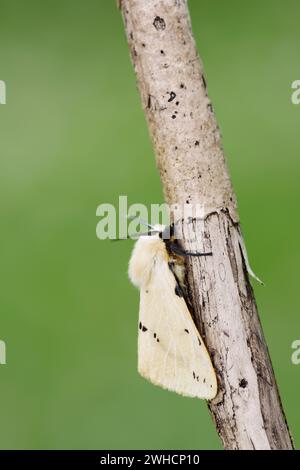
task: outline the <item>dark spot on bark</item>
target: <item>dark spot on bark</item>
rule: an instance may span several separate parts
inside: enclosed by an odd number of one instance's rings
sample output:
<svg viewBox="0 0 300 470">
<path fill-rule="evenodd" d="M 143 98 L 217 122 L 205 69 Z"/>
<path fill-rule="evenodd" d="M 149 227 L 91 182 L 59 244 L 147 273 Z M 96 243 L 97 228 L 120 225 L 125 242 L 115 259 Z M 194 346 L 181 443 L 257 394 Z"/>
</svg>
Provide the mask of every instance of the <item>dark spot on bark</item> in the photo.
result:
<svg viewBox="0 0 300 470">
<path fill-rule="evenodd" d="M 195 146 L 199 146 L 199 142 L 200 143 L 197 139 L 195 142 Z"/>
<path fill-rule="evenodd" d="M 149 290 L 145 290 L 145 293 L 149 293 Z"/>
<path fill-rule="evenodd" d="M 157 338 L 156 341 L 159 342 L 159 338 Z"/>
<path fill-rule="evenodd" d="M 151 107 L 151 97 L 152 96 L 148 95 L 147 108 L 150 109 Z"/>
<path fill-rule="evenodd" d="M 179 149 L 177 148 L 179 147 L 175 146 L 175 150 Z"/>
<path fill-rule="evenodd" d="M 198 336 L 198 343 L 200 347 L 202 344 L 200 338 Z"/>
<path fill-rule="evenodd" d="M 143 324 L 142 328 L 142 332 L 146 332 L 148 330 L 147 327 L 146 328 Z"/>
<path fill-rule="evenodd" d="M 174 113 L 172 116 L 172 119 L 175 119 L 176 117 L 176 115 Z"/>
<path fill-rule="evenodd" d="M 140 331 L 142 328 L 142 324 L 143 323 L 139 322 L 139 327 Z"/>
<path fill-rule="evenodd" d="M 212 112 L 213 112 L 213 107 L 211 103 L 210 102 L 207 106 L 208 109 Z"/>
<path fill-rule="evenodd" d="M 193 377 L 195 380 L 196 376 L 196 375 L 194 371 L 193 372 Z"/>
<path fill-rule="evenodd" d="M 179 104 L 179 101 L 176 101 L 176 106 L 180 105 Z"/>
<path fill-rule="evenodd" d="M 155 339 L 156 337 L 157 336 L 155 332 L 153 335 Z"/>
<path fill-rule="evenodd" d="M 146 47 L 146 44 L 144 43 L 142 43 L 142 47 Z"/>
<path fill-rule="evenodd" d="M 239 387 L 244 388 L 246 388 L 248 384 L 247 380 L 243 378 L 244 379 L 241 379 L 239 383 Z"/>
<path fill-rule="evenodd" d="M 202 75 L 202 79 L 203 85 L 206 90 L 207 86 L 207 85 L 204 75 Z"/>
<path fill-rule="evenodd" d="M 203 380 L 203 383 L 207 382 L 206 381 L 205 377 Z"/>
<path fill-rule="evenodd" d="M 170 93 L 169 91 L 170 98 L 169 96 L 168 102 L 170 102 L 174 100 L 176 96 L 176 93 L 172 91 Z"/>
<path fill-rule="evenodd" d="M 157 30 L 164 30 L 166 28 L 166 24 L 163 18 L 157 16 L 154 18 L 153 25 L 156 29 Z"/>
<path fill-rule="evenodd" d="M 163 56 L 164 55 L 164 51 L 162 50 L 160 50 L 160 52 Z"/>
<path fill-rule="evenodd" d="M 189 204 L 190 203 L 189 200 L 186 200 L 186 204 Z"/>
<path fill-rule="evenodd" d="M 184 331 L 188 334 L 189 334 L 189 330 L 188 329 L 184 329 Z"/>
<path fill-rule="evenodd" d="M 197 376 L 197 382 L 199 382 L 199 376 Z"/>
<path fill-rule="evenodd" d="M 133 39 L 133 34 L 134 33 L 130 32 L 129 36 L 132 41 Z"/>
<path fill-rule="evenodd" d="M 180 85 L 181 90 L 182 89 L 186 86 L 182 83 Z"/>
</svg>

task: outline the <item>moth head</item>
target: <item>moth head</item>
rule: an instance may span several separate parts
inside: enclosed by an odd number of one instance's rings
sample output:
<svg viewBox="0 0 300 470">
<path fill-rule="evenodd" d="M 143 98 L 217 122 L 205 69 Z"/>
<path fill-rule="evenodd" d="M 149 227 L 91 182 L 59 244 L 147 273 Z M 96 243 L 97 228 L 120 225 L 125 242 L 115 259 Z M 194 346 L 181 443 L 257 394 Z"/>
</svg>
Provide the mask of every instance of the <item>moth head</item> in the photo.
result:
<svg viewBox="0 0 300 470">
<path fill-rule="evenodd" d="M 159 233 L 159 238 L 161 238 L 163 240 L 169 240 L 174 238 L 175 233 L 174 228 L 174 224 L 170 224 L 172 225 L 165 226 L 161 225 L 161 229 Z"/>
</svg>

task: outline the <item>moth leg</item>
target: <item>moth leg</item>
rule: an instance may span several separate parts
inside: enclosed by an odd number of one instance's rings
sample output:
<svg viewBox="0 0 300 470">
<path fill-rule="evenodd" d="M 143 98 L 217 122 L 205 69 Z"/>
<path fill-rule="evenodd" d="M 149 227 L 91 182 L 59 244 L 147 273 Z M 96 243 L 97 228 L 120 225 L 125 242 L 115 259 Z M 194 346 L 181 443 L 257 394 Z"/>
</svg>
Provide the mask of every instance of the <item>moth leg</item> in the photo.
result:
<svg viewBox="0 0 300 470">
<path fill-rule="evenodd" d="M 187 251 L 185 250 L 175 243 L 172 243 L 172 241 L 169 245 L 169 250 L 173 253 L 182 256 L 194 256 L 198 257 L 203 256 L 212 256 L 212 252 L 203 253 L 197 252 L 193 252 Z"/>
<path fill-rule="evenodd" d="M 188 291 L 186 286 L 183 281 L 180 281 L 176 272 L 176 266 L 175 262 L 171 260 L 171 261 L 167 262 L 170 270 L 174 276 L 176 281 L 175 291 L 175 295 L 184 299 L 189 311 L 192 312 L 192 306 L 188 295 Z"/>
<path fill-rule="evenodd" d="M 170 270 L 174 276 L 176 281 L 175 292 L 176 295 L 180 297 L 185 297 L 185 293 L 183 288 L 181 286 L 176 274 L 174 261 L 169 261 L 168 264 Z"/>
</svg>

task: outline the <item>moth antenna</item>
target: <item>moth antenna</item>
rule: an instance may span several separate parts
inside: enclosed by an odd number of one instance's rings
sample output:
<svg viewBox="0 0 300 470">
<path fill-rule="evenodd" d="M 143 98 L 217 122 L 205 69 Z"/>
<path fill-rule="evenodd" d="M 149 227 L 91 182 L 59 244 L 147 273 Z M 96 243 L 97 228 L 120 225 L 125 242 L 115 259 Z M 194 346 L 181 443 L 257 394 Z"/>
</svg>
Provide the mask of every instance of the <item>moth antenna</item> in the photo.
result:
<svg viewBox="0 0 300 470">
<path fill-rule="evenodd" d="M 157 233 L 157 231 L 154 226 L 154 225 L 149 224 L 148 222 L 141 218 L 137 216 L 127 216 L 125 217 L 129 220 L 133 220 L 137 219 L 139 222 L 141 224 L 151 229 L 156 231 Z"/>
<path fill-rule="evenodd" d="M 139 238 L 143 236 L 150 236 L 155 233 L 159 233 L 159 230 L 154 229 L 153 231 L 152 229 L 147 232 L 137 233 L 132 234 L 130 237 L 127 238 L 135 238 L 133 239 Z"/>
<path fill-rule="evenodd" d="M 131 236 L 124 238 L 118 238 L 112 239 L 110 240 L 114 242 L 119 241 L 121 241 L 131 239 L 137 239 L 143 236 L 151 236 L 151 234 L 155 233 L 159 233 L 159 230 L 156 229 L 152 230 L 152 229 L 147 232 L 137 233 L 131 234 Z"/>
</svg>

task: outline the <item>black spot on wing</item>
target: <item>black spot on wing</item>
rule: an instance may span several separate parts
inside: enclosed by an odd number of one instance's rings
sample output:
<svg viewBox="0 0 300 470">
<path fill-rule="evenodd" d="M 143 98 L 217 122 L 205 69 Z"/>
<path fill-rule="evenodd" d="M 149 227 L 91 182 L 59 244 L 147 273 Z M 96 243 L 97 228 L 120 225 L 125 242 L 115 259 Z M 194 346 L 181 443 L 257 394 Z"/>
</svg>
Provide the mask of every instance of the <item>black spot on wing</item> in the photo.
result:
<svg viewBox="0 0 300 470">
<path fill-rule="evenodd" d="M 159 338 L 158 338 L 156 333 L 153 334 L 154 339 L 156 339 L 156 342 L 159 342 Z"/>
<path fill-rule="evenodd" d="M 194 371 L 193 372 L 193 377 L 195 381 L 196 379 L 198 383 L 199 381 L 199 375 L 198 377 Z"/>
<path fill-rule="evenodd" d="M 140 322 L 139 323 L 139 329 L 143 332 L 145 332 L 149 329 L 145 326 Z"/>
</svg>

